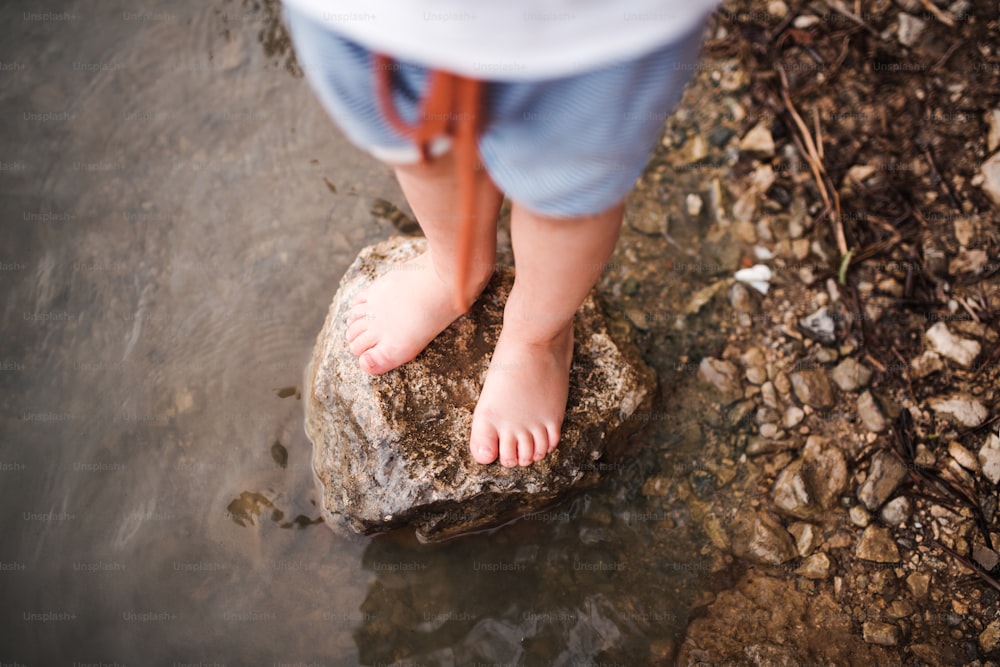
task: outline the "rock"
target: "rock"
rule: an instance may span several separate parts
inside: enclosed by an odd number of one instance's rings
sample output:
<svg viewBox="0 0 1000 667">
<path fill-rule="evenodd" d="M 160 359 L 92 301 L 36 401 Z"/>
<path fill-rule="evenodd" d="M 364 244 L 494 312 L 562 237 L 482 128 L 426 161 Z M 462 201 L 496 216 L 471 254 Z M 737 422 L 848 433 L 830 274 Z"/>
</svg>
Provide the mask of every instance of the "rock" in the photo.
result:
<svg viewBox="0 0 1000 667">
<path fill-rule="evenodd" d="M 829 311 L 829 307 L 823 306 L 811 314 L 799 320 L 799 327 L 806 336 L 825 345 L 833 345 L 836 341 L 835 322 Z"/>
<path fill-rule="evenodd" d="M 855 553 L 857 557 L 865 560 L 882 563 L 897 563 L 901 561 L 897 545 L 886 528 L 871 524 L 864 531 L 857 545 Z"/>
<path fill-rule="evenodd" d="M 811 579 L 818 580 L 827 578 L 829 575 L 831 564 L 829 557 L 823 551 L 812 555 L 805 559 L 799 567 L 795 571 L 796 574 Z"/>
<path fill-rule="evenodd" d="M 860 505 L 853 505 L 849 511 L 849 518 L 854 525 L 858 527 L 865 527 L 869 525 L 871 517 L 867 510 Z"/>
<path fill-rule="evenodd" d="M 831 372 L 831 378 L 836 385 L 842 390 L 852 392 L 867 385 L 872 376 L 872 371 L 868 368 L 851 357 L 847 357 L 838 364 Z"/>
<path fill-rule="evenodd" d="M 949 396 L 940 396 L 928 398 L 928 404 L 938 416 L 949 418 L 966 427 L 976 427 L 983 423 L 988 416 L 988 411 L 981 403 L 970 395 L 965 393 L 960 393 Z"/>
<path fill-rule="evenodd" d="M 775 146 L 772 134 L 766 122 L 761 121 L 747 132 L 747 133 L 740 142 L 739 147 L 740 151 L 755 157 L 764 158 L 770 158 L 774 156 L 775 152 Z"/>
<path fill-rule="evenodd" d="M 836 447 L 824 447 L 820 438 L 810 438 L 803 450 L 803 456 L 783 469 L 776 478 L 772 491 L 772 498 L 777 507 L 790 515 L 800 518 L 807 518 L 819 510 L 831 508 L 847 485 L 847 466 L 843 453 Z"/>
<path fill-rule="evenodd" d="M 707 140 L 699 134 L 695 134 L 685 143 L 684 150 L 684 155 L 683 159 L 686 164 L 693 164 L 704 160 L 709 154 L 709 148 Z"/>
<path fill-rule="evenodd" d="M 703 207 L 703 201 L 700 195 L 693 193 L 689 193 L 686 197 L 685 201 L 686 209 L 689 215 L 693 217 L 699 216 Z"/>
<path fill-rule="evenodd" d="M 978 640 L 980 648 L 985 652 L 991 652 L 1000 648 L 1000 619 L 995 619 L 980 633 Z"/>
<path fill-rule="evenodd" d="M 820 540 L 815 527 L 811 524 L 806 522 L 793 522 L 788 529 L 791 535 L 794 537 L 796 546 L 799 556 L 805 557 L 811 554 Z"/>
<path fill-rule="evenodd" d="M 320 487 L 322 516 L 333 529 L 347 527 L 366 534 L 411 525 L 422 539 L 435 540 L 494 525 L 549 505 L 572 490 L 597 483 L 609 464 L 626 455 L 625 438 L 643 422 L 635 418 L 650 406 L 656 379 L 635 350 L 612 339 L 595 300 L 590 296 L 578 312 L 575 324 L 576 343 L 567 412 L 558 449 L 531 467 L 508 469 L 497 464 L 482 466 L 473 461 L 466 446 L 472 413 L 501 323 L 503 302 L 512 280 L 512 269 L 499 270 L 474 308 L 435 339 L 417 359 L 385 375 L 372 376 L 362 372 L 344 342 L 348 307 L 360 289 L 399 263 L 417 255 L 426 247 L 423 239 L 393 239 L 364 249 L 343 277 L 316 344 L 307 374 L 306 432 L 313 443 L 313 467 Z"/>
<path fill-rule="evenodd" d="M 981 169 L 981 173 L 983 180 L 981 187 L 996 208 L 1000 208 L 1000 153 L 996 153 L 982 164 Z"/>
<path fill-rule="evenodd" d="M 779 18 L 784 18 L 787 14 L 789 10 L 787 4 L 782 0 L 770 0 L 767 5 L 767 12 L 772 16 Z"/>
<path fill-rule="evenodd" d="M 920 38 L 926 26 L 926 22 L 921 19 L 906 13 L 900 13 L 898 18 L 899 24 L 897 39 L 903 46 L 910 47 L 914 46 Z"/>
<path fill-rule="evenodd" d="M 927 330 L 925 335 L 932 349 L 940 355 L 949 359 L 966 368 L 971 367 L 975 359 L 980 354 L 981 347 L 979 342 L 954 335 L 944 322 L 938 322 Z"/>
<path fill-rule="evenodd" d="M 759 303 L 756 298 L 747 286 L 739 282 L 734 282 L 729 291 L 729 301 L 734 310 L 740 313 L 756 313 L 760 307 Z"/>
<path fill-rule="evenodd" d="M 949 454 L 957 463 L 970 472 L 978 472 L 978 466 L 976 459 L 971 452 L 956 441 L 952 441 L 948 447 Z"/>
<path fill-rule="evenodd" d="M 698 377 L 704 382 L 715 388 L 726 400 L 731 401 L 742 397 L 742 390 L 739 379 L 740 374 L 736 366 L 729 361 L 708 357 L 701 359 L 698 370 Z"/>
<path fill-rule="evenodd" d="M 895 646 L 899 643 L 900 635 L 899 628 L 894 624 L 876 621 L 865 621 L 863 624 L 863 637 L 866 642 L 884 646 Z"/>
<path fill-rule="evenodd" d="M 867 478 L 858 491 L 858 499 L 871 511 L 877 510 L 891 495 L 898 485 L 907 476 L 907 471 L 904 465 L 894 456 L 886 450 L 880 450 L 873 456 Z"/>
<path fill-rule="evenodd" d="M 815 408 L 828 408 L 833 406 L 835 401 L 833 391 L 826 374 L 822 369 L 807 369 L 794 372 L 789 376 L 795 396 L 803 403 Z"/>
<path fill-rule="evenodd" d="M 892 500 L 885 504 L 880 513 L 880 518 L 885 525 L 893 526 L 897 526 L 906 522 L 910 517 L 912 510 L 910 500 L 903 495 Z"/>
<path fill-rule="evenodd" d="M 910 363 L 911 370 L 916 378 L 921 379 L 933 373 L 938 372 L 944 369 L 944 363 L 939 355 L 931 350 L 927 350 L 917 357 L 913 358 Z"/>
<path fill-rule="evenodd" d="M 990 154 L 1000 146 L 1000 108 L 996 108 L 984 113 L 984 119 L 988 125 L 987 146 L 987 150 Z"/>
<path fill-rule="evenodd" d="M 984 475 L 995 485 L 1000 482 L 1000 436 L 991 433 L 978 453 L 978 460 Z"/>
<path fill-rule="evenodd" d="M 813 500 L 803 469 L 803 461 L 799 459 L 791 463 L 778 474 L 772 490 L 772 498 L 776 507 L 793 516 L 800 517 L 807 517 L 814 513 Z"/>
<path fill-rule="evenodd" d="M 866 391 L 859 396 L 857 403 L 857 409 L 859 418 L 862 423 L 868 430 L 876 433 L 880 433 L 886 430 L 888 424 L 871 392 Z"/>
<path fill-rule="evenodd" d="M 779 565 L 797 557 L 797 551 L 790 535 L 773 515 L 762 512 L 753 512 L 740 515 L 734 523 L 731 542 L 734 555 L 752 562 L 765 565 Z"/>
<path fill-rule="evenodd" d="M 753 366 L 746 369 L 744 376 L 750 384 L 759 386 L 760 385 L 767 381 L 767 373 L 765 368 L 760 366 Z"/>
<path fill-rule="evenodd" d="M 788 407 L 785 411 L 783 418 L 784 426 L 789 429 L 796 427 L 803 421 L 805 415 L 803 410 L 797 406 L 792 405 Z"/>
<path fill-rule="evenodd" d="M 931 579 L 931 575 L 925 572 L 913 572 L 906 577 L 906 585 L 912 595 L 918 600 L 925 599 L 928 593 Z"/>
<path fill-rule="evenodd" d="M 997 552 L 981 544 L 974 544 L 972 554 L 975 561 L 982 566 L 985 571 L 990 572 L 1000 563 L 1000 557 Z"/>
</svg>

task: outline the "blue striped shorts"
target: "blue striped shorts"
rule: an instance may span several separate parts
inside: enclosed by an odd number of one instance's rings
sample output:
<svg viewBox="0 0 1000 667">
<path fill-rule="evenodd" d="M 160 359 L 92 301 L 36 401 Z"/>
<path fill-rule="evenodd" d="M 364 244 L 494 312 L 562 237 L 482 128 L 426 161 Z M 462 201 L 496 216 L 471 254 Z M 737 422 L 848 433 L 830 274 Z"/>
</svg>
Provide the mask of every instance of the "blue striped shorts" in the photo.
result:
<svg viewBox="0 0 1000 667">
<path fill-rule="evenodd" d="M 537 213 L 554 217 L 572 217 L 600 213 L 621 201 L 639 177 L 667 119 L 696 68 L 703 31 L 701 27 L 680 40 L 633 60 L 615 63 L 577 75 L 540 81 L 505 81 L 486 78 L 483 106 L 487 124 L 479 138 L 479 154 L 493 182 L 514 202 Z M 387 163 L 402 164 L 418 162 L 419 150 L 390 126 L 381 112 L 376 94 L 371 51 L 285 5 L 286 18 L 300 64 L 323 105 L 353 143 Z M 396 59 L 391 77 L 393 101 L 401 118 L 408 123 L 416 120 L 428 68 Z M 432 145 L 432 154 L 447 152 L 451 142 L 445 138 Z"/>
</svg>

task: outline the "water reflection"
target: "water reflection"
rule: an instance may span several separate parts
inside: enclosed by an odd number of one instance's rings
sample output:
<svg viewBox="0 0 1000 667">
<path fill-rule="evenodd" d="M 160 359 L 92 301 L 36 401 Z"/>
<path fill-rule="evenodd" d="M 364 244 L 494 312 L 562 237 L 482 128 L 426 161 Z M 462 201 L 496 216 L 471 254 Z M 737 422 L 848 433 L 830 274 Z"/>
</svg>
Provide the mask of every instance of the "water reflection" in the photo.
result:
<svg viewBox="0 0 1000 667">
<path fill-rule="evenodd" d="M 0 285 L 2 304 L 0 488 L 3 540 L 0 546 L 0 662 L 160 664 L 467 664 L 471 663 L 564 664 L 601 659 L 642 665 L 682 629 L 705 573 L 697 554 L 701 539 L 682 503 L 641 493 L 645 479 L 664 466 L 663 452 L 677 440 L 676 424 L 654 424 L 637 464 L 615 471 L 607 487 L 492 533 L 421 546 L 409 534 L 348 541 L 313 523 L 318 514 L 300 398 L 302 373 L 337 281 L 360 248 L 390 234 L 394 224 L 371 213 L 403 202 L 388 170 L 349 147 L 278 53 L 266 54 L 256 42 L 268 16 L 233 2 L 148 2 L 142 8 L 119 2 L 5 3 L 0 14 L 10 37 L 0 45 L 0 80 L 0 114 L 7 120 L 0 138 Z M 648 351 L 654 357 L 673 360 L 679 341 Z"/>
</svg>

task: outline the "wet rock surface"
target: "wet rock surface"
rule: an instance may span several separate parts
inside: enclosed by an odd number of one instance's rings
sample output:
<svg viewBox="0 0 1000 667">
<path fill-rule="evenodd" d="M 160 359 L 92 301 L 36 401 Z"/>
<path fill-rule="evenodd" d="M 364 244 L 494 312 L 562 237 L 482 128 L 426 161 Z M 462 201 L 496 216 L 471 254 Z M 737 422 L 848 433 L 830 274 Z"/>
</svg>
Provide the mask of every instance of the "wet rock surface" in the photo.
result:
<svg viewBox="0 0 1000 667">
<path fill-rule="evenodd" d="M 584 302 L 575 322 L 576 340 L 567 413 L 558 449 L 542 461 L 525 468 L 508 469 L 496 464 L 481 466 L 470 457 L 467 443 L 473 410 L 502 321 L 503 305 L 513 279 L 511 269 L 500 269 L 474 308 L 433 341 L 417 359 L 381 377 L 362 372 L 345 342 L 346 317 L 355 295 L 377 277 L 422 251 L 424 240 L 396 238 L 364 249 L 343 277 L 317 342 L 307 377 L 306 430 L 314 445 L 313 466 L 321 486 L 323 516 L 333 527 L 346 525 L 364 534 L 413 525 L 423 539 L 434 540 L 496 525 L 516 516 L 545 508 L 572 491 L 594 485 L 625 456 L 628 438 L 642 422 L 637 419 L 652 398 L 656 380 L 631 346 L 615 342 L 593 297 Z"/>
</svg>

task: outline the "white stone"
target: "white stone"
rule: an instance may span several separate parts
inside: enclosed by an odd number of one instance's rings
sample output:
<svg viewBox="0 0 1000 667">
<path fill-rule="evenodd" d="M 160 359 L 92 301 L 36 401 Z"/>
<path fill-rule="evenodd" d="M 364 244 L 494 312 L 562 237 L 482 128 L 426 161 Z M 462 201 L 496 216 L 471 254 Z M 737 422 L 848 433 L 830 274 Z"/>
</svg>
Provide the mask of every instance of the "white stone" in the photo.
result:
<svg viewBox="0 0 1000 667">
<path fill-rule="evenodd" d="M 903 46 L 910 47 L 914 46 L 920 38 L 926 26 L 926 22 L 921 19 L 906 13 L 900 13 L 898 20 L 899 24 L 897 39 Z"/>
<path fill-rule="evenodd" d="M 979 401 L 966 394 L 957 394 L 948 397 L 940 396 L 928 399 L 929 406 L 940 416 L 952 418 L 960 424 L 967 427 L 977 427 L 988 417 L 988 411 Z"/>
<path fill-rule="evenodd" d="M 756 156 L 765 158 L 774 156 L 775 148 L 773 137 L 767 123 L 762 121 L 756 125 L 744 136 L 739 145 L 740 151 Z"/>
<path fill-rule="evenodd" d="M 686 196 L 686 209 L 689 215 L 695 217 L 700 214 L 703 206 L 703 201 L 699 194 L 691 193 Z"/>
<path fill-rule="evenodd" d="M 978 453 L 978 458 L 984 475 L 994 484 L 1000 483 L 1000 437 L 996 434 L 991 434 Z"/>
<path fill-rule="evenodd" d="M 978 341 L 963 338 L 952 333 L 944 322 L 938 322 L 926 331 L 925 335 L 932 349 L 943 356 L 966 368 L 970 367 L 980 352 L 981 347 Z"/>
<path fill-rule="evenodd" d="M 982 180 L 981 187 L 986 195 L 990 198 L 995 207 L 1000 208 L 1000 153 L 996 153 L 992 157 L 985 161 L 981 167 L 981 172 Z"/>
</svg>

